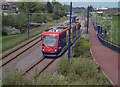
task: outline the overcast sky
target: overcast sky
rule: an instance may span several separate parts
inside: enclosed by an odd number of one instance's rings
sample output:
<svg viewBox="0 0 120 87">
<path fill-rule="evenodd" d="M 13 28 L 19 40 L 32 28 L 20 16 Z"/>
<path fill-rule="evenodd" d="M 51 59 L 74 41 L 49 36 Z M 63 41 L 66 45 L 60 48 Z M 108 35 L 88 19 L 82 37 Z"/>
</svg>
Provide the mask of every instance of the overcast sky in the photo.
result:
<svg viewBox="0 0 120 87">
<path fill-rule="evenodd" d="M 88 7 L 86 6 L 91 5 L 96 8 L 103 7 L 118 7 L 118 3 L 120 0 L 56 0 L 57 1 L 63 4 L 65 4 L 70 5 L 68 4 L 72 1 L 73 3 L 73 7 Z M 48 0 L 6 0 L 9 1 L 48 1 Z M 50 0 L 49 1 L 53 1 L 54 0 Z M 120 5 L 119 4 L 119 6 L 120 6 Z"/>
<path fill-rule="evenodd" d="M 118 7 L 118 2 L 73 2 L 73 6 L 76 7 L 88 7 L 86 6 L 91 5 L 96 8 L 105 7 L 110 7 L 108 8 L 114 7 Z M 69 5 L 71 3 L 67 2 L 62 2 L 60 3 Z"/>
</svg>

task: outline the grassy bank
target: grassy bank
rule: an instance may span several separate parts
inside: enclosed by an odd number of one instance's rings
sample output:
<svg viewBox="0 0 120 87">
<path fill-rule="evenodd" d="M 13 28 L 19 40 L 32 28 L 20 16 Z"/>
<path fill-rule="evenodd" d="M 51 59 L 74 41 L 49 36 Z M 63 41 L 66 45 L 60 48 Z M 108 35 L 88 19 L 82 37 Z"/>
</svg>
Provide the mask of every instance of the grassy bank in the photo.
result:
<svg viewBox="0 0 120 87">
<path fill-rule="evenodd" d="M 101 71 L 100 68 L 101 67 L 94 62 L 96 61 L 93 61 L 89 50 L 90 49 L 89 44 L 89 40 L 85 38 L 82 38 L 75 46 L 72 51 L 73 52 L 74 52 L 69 62 L 67 58 L 67 57 L 60 60 L 58 64 L 56 73 L 52 74 L 52 75 L 48 73 L 44 73 L 39 76 L 38 79 L 33 79 L 33 77 L 30 77 L 26 78 L 22 76 L 21 76 L 19 72 L 14 71 L 4 74 L 3 73 L 4 78 L 3 80 L 3 84 L 8 85 L 26 85 L 109 85 L 110 83 L 109 81 Z"/>
<path fill-rule="evenodd" d="M 118 16 L 112 16 L 113 29 L 113 37 L 112 35 L 113 41 L 111 41 L 120 46 L 120 39 L 118 35 L 120 34 L 120 29 L 119 31 L 120 26 L 119 21 L 120 15 Z"/>
<path fill-rule="evenodd" d="M 92 57 L 90 51 L 90 44 L 88 38 L 88 36 L 85 36 L 85 38 L 83 38 L 79 41 L 78 42 L 73 48 L 72 52 L 73 58 L 72 56 L 70 61 L 67 60 L 67 58 L 60 61 L 62 62 L 59 63 L 58 70 L 58 74 L 63 76 L 70 85 L 109 85 L 110 82 L 109 81 L 105 76 L 100 69 L 100 66 L 96 64 L 94 60 L 92 60 Z"/>
<path fill-rule="evenodd" d="M 120 32 L 119 27 L 120 27 L 119 22 L 120 15 L 116 16 L 118 15 L 113 15 L 112 18 L 112 43 L 116 44 L 116 45 L 120 46 L 120 40 L 119 36 Z M 111 33 L 111 27 L 110 30 L 106 31 L 108 32 L 107 40 L 110 41 Z M 98 18 L 98 22 L 102 25 L 103 25 L 105 24 L 100 22 L 104 19 L 101 18 L 104 16 L 99 16 Z"/>
<path fill-rule="evenodd" d="M 2 51 L 5 52 L 5 51 L 10 49 L 14 47 L 27 39 L 28 39 L 27 32 L 26 33 L 14 35 L 7 36 L 3 36 L 2 39 Z M 55 19 L 54 21 L 46 23 L 46 24 L 39 27 L 30 31 L 30 37 L 31 39 L 34 35 L 35 36 L 39 34 L 44 30 L 58 23 L 57 22 L 57 21 Z M 62 22 L 63 21 L 67 19 L 65 18 L 61 18 L 58 22 Z"/>
</svg>

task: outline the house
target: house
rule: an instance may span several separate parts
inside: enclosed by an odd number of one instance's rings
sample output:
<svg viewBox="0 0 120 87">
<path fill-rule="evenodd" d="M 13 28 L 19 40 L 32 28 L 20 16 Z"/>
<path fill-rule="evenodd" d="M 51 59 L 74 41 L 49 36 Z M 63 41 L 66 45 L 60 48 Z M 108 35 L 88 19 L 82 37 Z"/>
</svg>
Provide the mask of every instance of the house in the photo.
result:
<svg viewBox="0 0 120 87">
<path fill-rule="evenodd" d="M 16 2 L 2 2 L 2 10 L 5 11 L 16 11 Z"/>
</svg>

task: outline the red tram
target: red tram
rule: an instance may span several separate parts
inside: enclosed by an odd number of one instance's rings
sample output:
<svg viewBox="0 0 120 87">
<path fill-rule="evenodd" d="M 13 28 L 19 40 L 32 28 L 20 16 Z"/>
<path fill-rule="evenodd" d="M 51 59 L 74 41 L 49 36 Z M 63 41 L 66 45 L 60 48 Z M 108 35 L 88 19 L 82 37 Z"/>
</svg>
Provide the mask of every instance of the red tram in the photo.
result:
<svg viewBox="0 0 120 87">
<path fill-rule="evenodd" d="M 54 27 L 50 29 L 46 30 L 42 33 L 42 50 L 43 56 L 53 57 L 57 57 L 59 56 L 67 49 L 68 45 L 68 34 L 69 24 L 67 23 L 65 24 L 60 26 Z M 71 28 L 71 32 L 70 30 L 71 36 L 70 34 L 71 44 L 73 44 L 76 39 L 80 36 L 80 26 L 81 28 L 80 22 L 75 22 L 77 23 L 72 23 Z"/>
</svg>

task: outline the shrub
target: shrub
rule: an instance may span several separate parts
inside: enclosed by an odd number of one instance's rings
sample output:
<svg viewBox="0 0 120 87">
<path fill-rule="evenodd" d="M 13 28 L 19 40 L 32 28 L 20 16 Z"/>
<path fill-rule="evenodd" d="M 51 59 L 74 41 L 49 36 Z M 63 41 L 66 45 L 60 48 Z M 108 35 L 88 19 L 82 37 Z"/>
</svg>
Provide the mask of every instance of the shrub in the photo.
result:
<svg viewBox="0 0 120 87">
<path fill-rule="evenodd" d="M 11 70 L 13 71 L 7 71 L 3 73 L 3 85 L 30 85 L 32 82 L 32 80 L 28 80 L 28 79 L 21 75 L 20 71 L 16 70 Z"/>
<path fill-rule="evenodd" d="M 89 40 L 88 39 L 82 38 L 81 40 L 77 42 L 75 46 L 72 48 L 73 56 L 74 57 L 78 57 L 82 56 L 84 58 L 89 58 L 90 56 L 90 50 L 89 52 L 90 48 Z"/>
<path fill-rule="evenodd" d="M 70 63 L 67 59 L 64 59 L 59 62 L 57 70 L 59 74 L 66 76 L 67 75 L 70 68 L 71 63 L 70 65 L 71 61 Z"/>
<path fill-rule="evenodd" d="M 108 79 L 104 76 L 102 72 L 98 72 L 99 65 L 96 64 L 93 60 L 85 58 L 80 58 L 82 59 L 78 58 L 74 59 L 72 57 L 71 61 L 69 61 L 65 59 L 61 60 L 59 64 L 58 69 L 57 71 L 59 75 L 63 75 L 66 79 L 66 80 L 69 84 L 73 85 L 77 84 L 78 85 L 99 85 L 97 84 L 102 85 L 108 85 L 109 83 Z"/>
<path fill-rule="evenodd" d="M 2 21 L 3 26 L 9 26 L 14 27 L 18 29 L 22 32 L 24 27 L 27 26 L 27 14 L 23 13 L 18 14 L 14 15 L 11 13 L 10 15 L 10 13 L 6 15 L 3 14 Z"/>
<path fill-rule="evenodd" d="M 71 61 L 73 61 L 73 65 L 72 63 L 70 70 L 69 68 L 69 74 L 73 73 L 75 75 L 76 79 L 79 79 L 81 77 L 82 77 L 86 80 L 89 78 L 95 77 L 94 76 L 96 73 L 98 67 L 95 63 L 95 62 L 89 59 L 79 59 L 79 58 Z M 69 75 L 68 74 L 68 76 L 69 76 Z M 78 77 L 79 78 L 77 78 L 77 77 Z"/>
<path fill-rule="evenodd" d="M 21 33 L 20 30 L 19 30 L 14 27 L 13 28 L 10 26 L 4 26 L 2 30 L 2 35 L 12 35 Z"/>
<path fill-rule="evenodd" d="M 3 74 L 3 85 L 109 85 L 109 81 L 108 80 L 102 73 L 102 72 L 97 73 L 97 69 L 99 66 L 95 64 L 95 62 L 89 59 L 83 59 L 85 58 L 81 59 L 77 58 L 78 59 L 71 59 L 71 61 L 69 61 L 65 59 L 61 60 L 59 64 L 60 66 L 58 68 L 57 73 L 51 74 L 47 73 L 43 73 L 36 79 L 32 78 L 35 76 L 33 75 L 29 75 L 29 77 L 26 77 L 22 75 L 20 74 L 22 73 L 17 70 L 8 71 L 4 73 Z"/>
<path fill-rule="evenodd" d="M 47 14 L 46 12 L 45 16 L 47 21 L 48 21 L 52 22 L 53 20 L 51 16 L 53 15 L 51 14 Z"/>
<path fill-rule="evenodd" d="M 60 16 L 54 13 L 52 16 L 53 20 L 57 20 L 60 19 Z"/>
<path fill-rule="evenodd" d="M 56 74 L 51 75 L 47 73 L 46 74 L 44 73 L 41 75 L 40 75 L 35 84 L 38 85 L 67 85 L 68 84 L 67 81 L 66 82 L 64 76 Z"/>
</svg>

